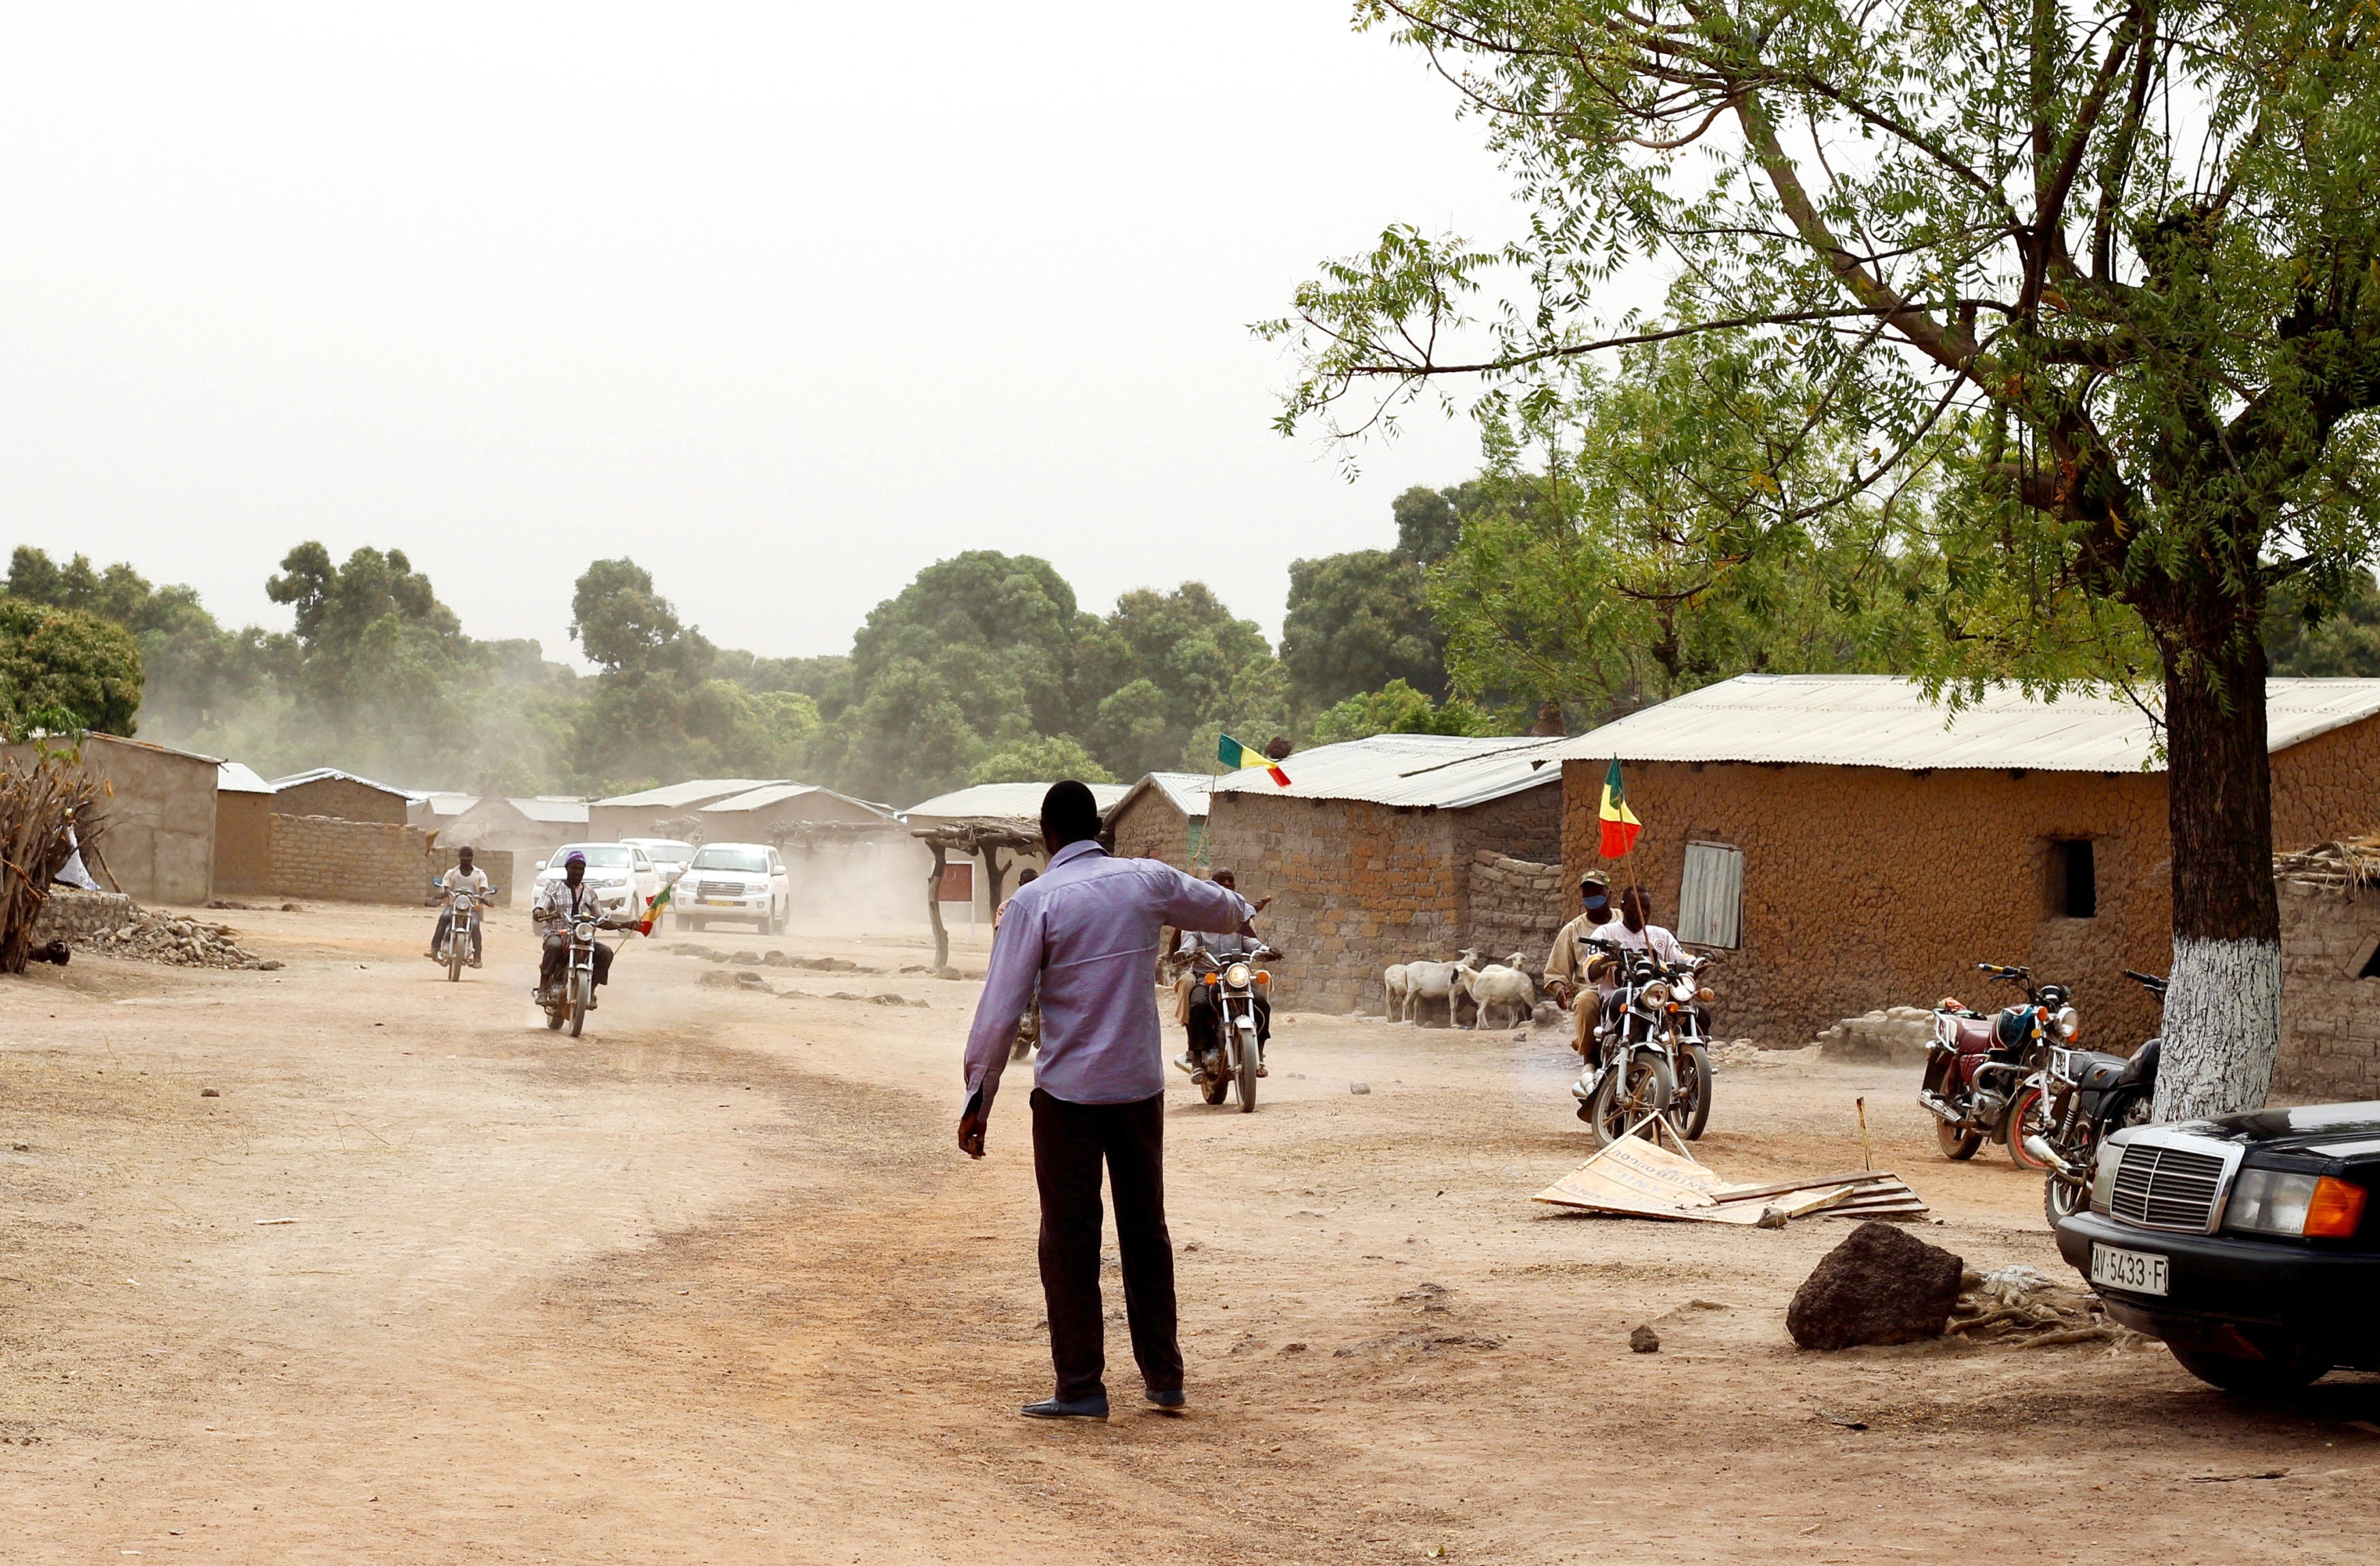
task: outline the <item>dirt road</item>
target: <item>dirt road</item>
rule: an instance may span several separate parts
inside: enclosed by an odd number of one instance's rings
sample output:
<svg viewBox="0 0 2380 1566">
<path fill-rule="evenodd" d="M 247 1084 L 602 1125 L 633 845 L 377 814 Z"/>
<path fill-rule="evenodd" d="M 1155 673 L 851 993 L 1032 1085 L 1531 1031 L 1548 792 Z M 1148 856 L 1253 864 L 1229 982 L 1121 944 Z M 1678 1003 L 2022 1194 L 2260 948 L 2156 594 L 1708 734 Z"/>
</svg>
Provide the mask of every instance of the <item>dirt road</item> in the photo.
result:
<svg viewBox="0 0 2380 1566">
<path fill-rule="evenodd" d="M 2297 1402 L 2260 1409 L 2200 1388 L 2156 1349 L 1794 1351 L 1781 1328 L 1790 1292 L 1847 1226 L 1816 1219 L 1774 1232 L 1564 1216 L 1528 1196 L 1586 1155 L 1558 1041 L 1284 1016 L 1258 1114 L 1208 1109 L 1174 1088 L 1167 1129 L 1193 1414 L 1142 1415 L 1119 1321 L 1110 1338 L 1119 1414 L 1108 1426 L 1028 1425 L 1014 1405 L 1048 1391 L 1020 1067 L 978 1166 L 950 1146 L 957 1053 L 977 986 L 896 972 L 924 956 L 912 935 L 700 936 L 710 946 L 847 957 L 880 973 L 764 972 L 790 999 L 721 987 L 722 966 L 645 942 L 628 952 L 582 1040 L 548 1034 L 525 995 L 532 948 L 517 912 L 497 920 L 485 968 L 453 985 L 419 956 L 424 912 L 321 908 L 226 915 L 279 973 L 188 971 L 88 958 L 0 986 L 0 1560 L 295 1562 L 1391 1561 L 2022 1560 L 2290 1561 L 2370 1559 L 2380 1457 L 2380 1379 L 2336 1376 Z M 1705 1159 L 1738 1180 L 1857 1166 L 1852 1097 L 1866 1094 L 1881 1152 L 1948 1220 L 1924 1232 L 1981 1268 L 2024 1260 L 2058 1275 L 2034 1180 L 1990 1159 L 1948 1166 L 1891 1070 L 1798 1064 L 1723 1074 Z M 835 991 L 924 998 L 925 1008 L 824 998 Z M 1662 1351 L 1630 1354 L 1629 1330 L 1651 1321 Z"/>
</svg>

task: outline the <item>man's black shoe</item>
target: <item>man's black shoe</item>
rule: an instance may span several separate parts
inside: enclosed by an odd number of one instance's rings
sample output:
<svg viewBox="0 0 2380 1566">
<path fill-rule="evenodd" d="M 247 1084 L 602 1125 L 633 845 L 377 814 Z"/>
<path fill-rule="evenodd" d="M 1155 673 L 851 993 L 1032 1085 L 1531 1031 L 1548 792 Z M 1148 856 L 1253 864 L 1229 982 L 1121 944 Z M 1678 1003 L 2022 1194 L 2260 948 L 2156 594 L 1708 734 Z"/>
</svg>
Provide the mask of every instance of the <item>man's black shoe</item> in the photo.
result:
<svg viewBox="0 0 2380 1566">
<path fill-rule="evenodd" d="M 1094 1397 L 1074 1400 L 1050 1399 L 1024 1405 L 1019 1412 L 1025 1416 L 1048 1419 L 1081 1419 L 1107 1421 L 1110 1412 L 1108 1399 L 1102 1394 Z"/>
<path fill-rule="evenodd" d="M 1181 1413 L 1186 1411 L 1186 1393 L 1180 1390 L 1147 1390 L 1144 1393 L 1145 1401 L 1159 1411 L 1168 1413 Z"/>
</svg>

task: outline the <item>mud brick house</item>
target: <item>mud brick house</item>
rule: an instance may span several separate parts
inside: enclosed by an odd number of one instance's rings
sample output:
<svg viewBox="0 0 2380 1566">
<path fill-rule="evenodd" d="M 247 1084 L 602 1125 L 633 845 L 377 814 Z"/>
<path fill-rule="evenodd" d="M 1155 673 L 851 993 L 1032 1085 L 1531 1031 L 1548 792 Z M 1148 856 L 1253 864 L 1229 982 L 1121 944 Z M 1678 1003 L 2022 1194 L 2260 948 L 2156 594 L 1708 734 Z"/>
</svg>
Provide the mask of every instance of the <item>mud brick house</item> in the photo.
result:
<svg viewBox="0 0 2380 1566">
<path fill-rule="evenodd" d="M 272 781 L 272 809 L 278 814 L 407 826 L 412 795 L 406 791 L 325 766 Z"/>
<path fill-rule="evenodd" d="M 1213 867 L 1232 868 L 1244 894 L 1275 897 L 1259 928 L 1286 955 L 1272 969 L 1281 1005 L 1303 1010 L 1378 1010 L 1383 1003 L 1381 972 L 1386 965 L 1413 959 L 1450 959 L 1465 945 L 1511 941 L 1507 899 L 1518 889 L 1528 894 L 1543 934 L 1524 943 L 1540 960 L 1559 921 L 1559 889 L 1535 887 L 1559 857 L 1563 809 L 1560 740 L 1386 734 L 1295 753 L 1281 763 L 1293 783 L 1283 789 L 1258 768 L 1218 779 L 1209 795 L 1208 848 Z M 1498 868 L 1508 860 L 1529 866 L 1524 888 Z M 1474 941 L 1483 919 L 1496 919 L 1496 936 Z"/>
<path fill-rule="evenodd" d="M 220 897 L 273 892 L 269 883 L 273 787 L 245 763 L 228 760 L 218 764 L 215 836 L 213 849 L 213 892 Z"/>
<path fill-rule="evenodd" d="M 674 826 L 705 805 L 789 780 L 739 779 L 703 779 L 684 782 L 591 802 L 589 807 L 585 837 L 587 841 L 611 842 L 632 837 L 676 837 L 682 834 L 662 829 L 665 822 Z"/>
<path fill-rule="evenodd" d="M 435 794 L 415 802 L 413 823 L 437 832 L 436 856 L 442 862 L 451 860 L 453 850 L 468 844 L 501 889 L 509 894 L 513 883 L 496 877 L 492 856 L 505 855 L 516 872 L 532 876 L 553 851 L 565 843 L 587 840 L 589 807 L 584 799 L 564 796 L 506 796 L 492 795 L 482 798 Z"/>
<path fill-rule="evenodd" d="M 100 807 L 105 824 L 91 868 L 103 885 L 144 903 L 202 906 L 213 894 L 219 759 L 153 743 L 92 732 L 79 741 L 82 771 L 104 782 L 108 791 Z M 35 748 L 30 744 L 8 747 L 18 758 L 30 758 Z"/>
<path fill-rule="evenodd" d="M 1102 835 L 1116 856 L 1156 858 L 1181 869 L 1203 872 L 1208 867 L 1208 790 L 1213 780 L 1208 774 L 1179 772 L 1149 772 L 1104 813 Z"/>
<path fill-rule="evenodd" d="M 930 798 L 899 813 L 911 831 L 969 821 L 991 821 L 1006 824 L 1030 834 L 1038 834 L 1040 803 L 1051 783 L 1040 782 L 978 784 Z M 1040 868 L 1047 858 L 1038 848 L 1028 851 L 1001 852 L 1003 892 L 1014 891 L 1017 873 L 1026 868 Z M 979 872 L 973 876 L 972 917 L 988 926 L 991 914 L 990 876 Z M 1103 814 L 1121 801 L 1128 790 L 1122 784 L 1091 784 L 1093 798 Z M 919 845 L 914 862 L 917 883 L 922 885 L 929 873 L 931 853 Z"/>
<path fill-rule="evenodd" d="M 2004 999 L 2002 988 L 1978 982 L 1977 961 L 2022 964 L 2074 989 L 2091 1042 L 2122 1050 L 2156 1027 L 2155 1002 L 2119 976 L 2126 967 L 2163 973 L 2171 955 L 2167 783 L 2148 719 L 2119 694 L 2037 702 L 2001 689 L 1953 715 L 1910 683 L 1888 676 L 1742 675 L 1646 710 L 1563 743 L 1563 862 L 1569 874 L 1600 865 L 1619 886 L 1643 884 L 1681 940 L 1723 955 L 1715 974 L 1722 1031 L 1790 1047 L 1841 1017 L 1956 994 L 1979 1006 Z M 2277 850 L 2304 847 L 2369 825 L 2380 793 L 2380 680 L 2272 680 L 2267 696 Z M 1608 764 L 1616 757 L 1643 832 L 1632 853 L 1615 865 L 1599 858 L 1597 807 Z"/>
<path fill-rule="evenodd" d="M 693 813 L 702 824 L 703 841 L 768 843 L 783 829 L 828 823 L 895 829 L 898 820 L 890 809 L 814 784 L 784 782 L 756 788 L 701 806 Z"/>
</svg>

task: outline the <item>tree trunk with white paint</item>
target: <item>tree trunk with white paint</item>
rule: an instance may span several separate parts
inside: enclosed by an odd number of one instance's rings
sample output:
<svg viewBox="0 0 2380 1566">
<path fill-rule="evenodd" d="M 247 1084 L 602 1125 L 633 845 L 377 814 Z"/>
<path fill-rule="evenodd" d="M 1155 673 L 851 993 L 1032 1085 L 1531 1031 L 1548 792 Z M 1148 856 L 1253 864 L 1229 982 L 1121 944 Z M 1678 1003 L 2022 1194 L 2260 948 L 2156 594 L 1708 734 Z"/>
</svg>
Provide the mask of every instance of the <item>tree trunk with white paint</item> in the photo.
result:
<svg viewBox="0 0 2380 1566">
<path fill-rule="evenodd" d="M 2272 1082 L 2279 1036 L 2281 970 L 2277 899 L 2272 869 L 2272 819 L 2263 649 L 2252 635 L 2225 638 L 2222 649 L 2167 659 L 2166 704 L 2174 944 L 2154 1116 L 2160 1123 L 2263 1108 Z"/>
</svg>

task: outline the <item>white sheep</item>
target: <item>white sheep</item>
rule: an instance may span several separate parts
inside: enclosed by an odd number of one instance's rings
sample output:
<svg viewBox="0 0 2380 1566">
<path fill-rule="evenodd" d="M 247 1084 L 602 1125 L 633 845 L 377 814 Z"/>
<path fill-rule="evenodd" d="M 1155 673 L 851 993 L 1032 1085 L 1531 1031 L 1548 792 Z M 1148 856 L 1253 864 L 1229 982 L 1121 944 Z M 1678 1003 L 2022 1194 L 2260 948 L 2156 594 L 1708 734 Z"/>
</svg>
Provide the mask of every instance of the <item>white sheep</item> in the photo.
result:
<svg viewBox="0 0 2380 1566">
<path fill-rule="evenodd" d="M 1394 965 L 1386 968 L 1383 973 L 1384 993 L 1384 1017 L 1398 1017 L 1406 1004 L 1408 984 L 1407 970 L 1404 965 Z"/>
<path fill-rule="evenodd" d="M 1518 1014 L 1517 1022 L 1524 1022 L 1533 1014 L 1536 999 L 1536 983 L 1525 971 L 1526 954 L 1515 952 L 1502 964 L 1491 964 L 1483 968 L 1474 968 L 1467 962 L 1457 970 L 1456 983 L 1475 1007 L 1473 1030 L 1479 1030 L 1490 1007 L 1508 1008 Z"/>
<path fill-rule="evenodd" d="M 1447 1002 L 1449 1026 L 1454 1024 L 1453 997 L 1456 992 L 1456 975 L 1459 969 L 1476 960 L 1477 949 L 1464 949 L 1456 963 L 1428 961 L 1410 962 L 1404 965 L 1408 1018 L 1417 1021 L 1417 1003 L 1423 1001 L 1443 1001 Z"/>
</svg>

